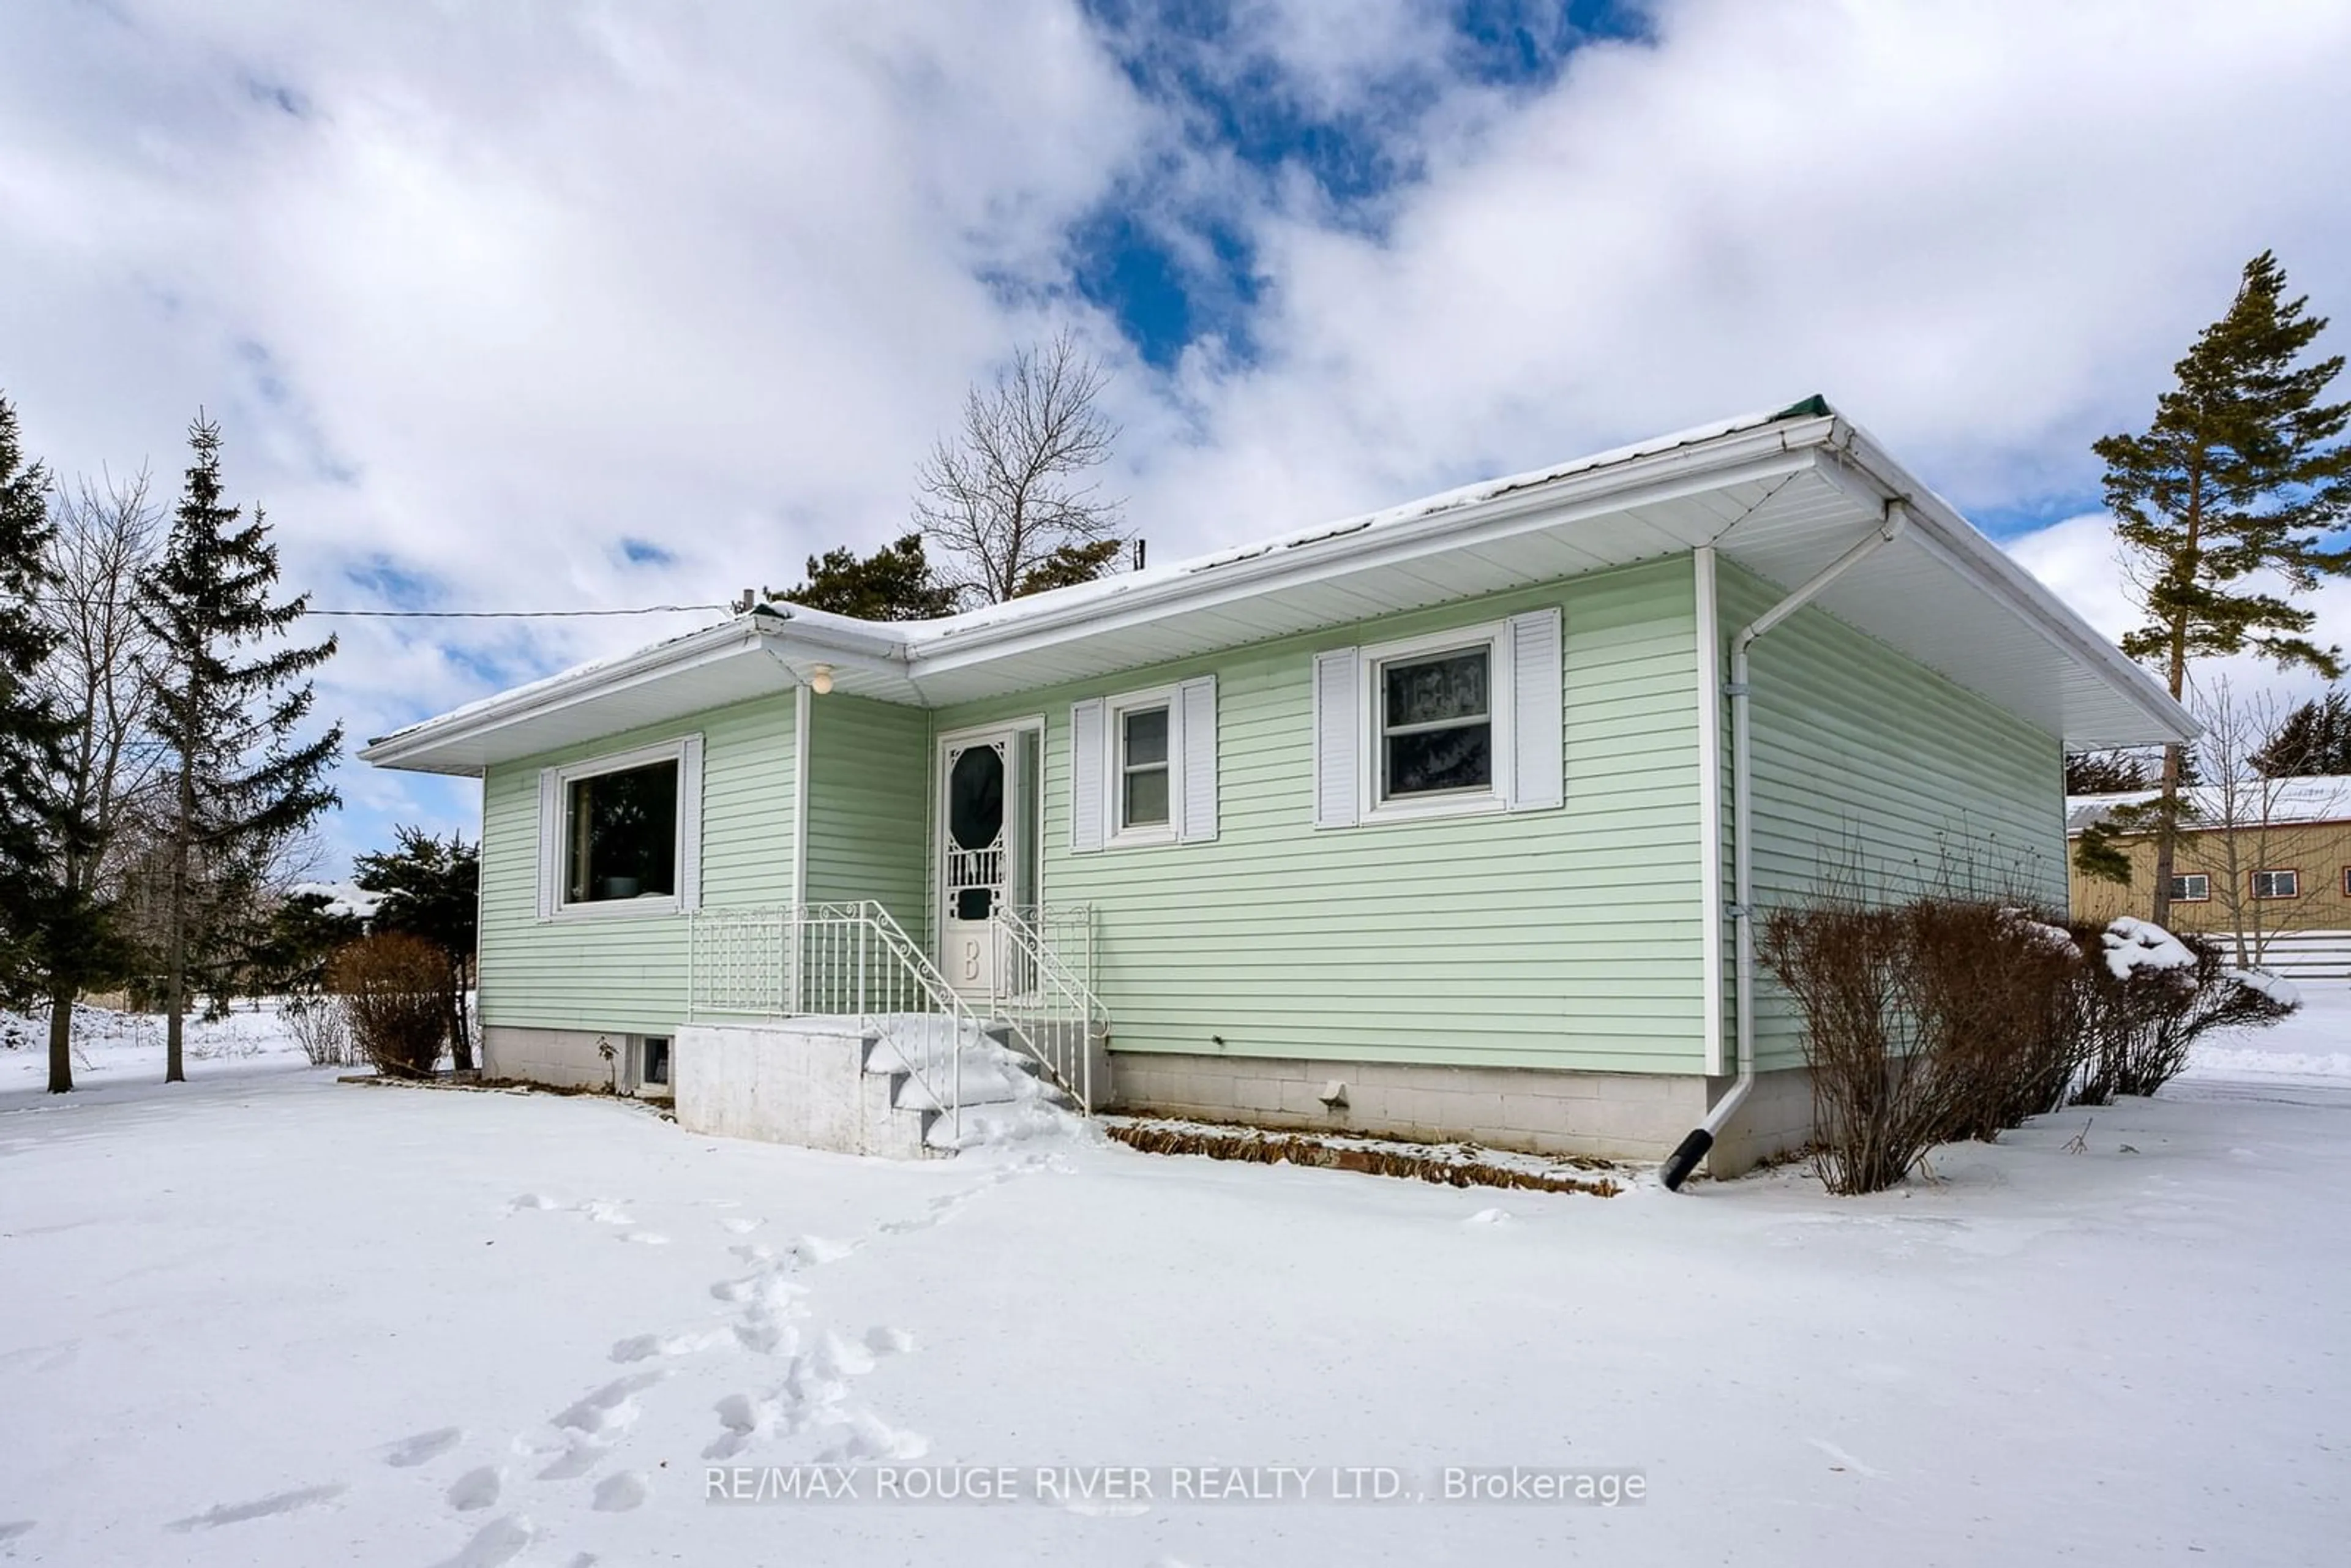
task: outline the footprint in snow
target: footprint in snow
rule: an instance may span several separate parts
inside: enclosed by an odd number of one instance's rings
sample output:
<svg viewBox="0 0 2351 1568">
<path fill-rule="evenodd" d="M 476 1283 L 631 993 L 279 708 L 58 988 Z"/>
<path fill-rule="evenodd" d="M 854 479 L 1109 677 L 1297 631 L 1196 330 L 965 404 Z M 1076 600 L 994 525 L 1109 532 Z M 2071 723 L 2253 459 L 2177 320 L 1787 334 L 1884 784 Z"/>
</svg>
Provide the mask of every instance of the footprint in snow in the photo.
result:
<svg viewBox="0 0 2351 1568">
<path fill-rule="evenodd" d="M 620 1205 L 609 1201 L 592 1200 L 580 1205 L 579 1211 L 592 1222 L 620 1226 L 632 1225 L 635 1221 Z"/>
<path fill-rule="evenodd" d="M 475 1511 L 495 1505 L 500 1497 L 503 1487 L 503 1472 L 496 1467 L 483 1466 L 468 1471 L 451 1485 L 446 1493 L 446 1500 L 451 1507 L 460 1512 Z"/>
<path fill-rule="evenodd" d="M 792 1251 L 803 1263 L 815 1264 L 830 1263 L 847 1257 L 856 1250 L 856 1243 L 836 1241 L 811 1235 L 802 1235 L 792 1244 Z"/>
<path fill-rule="evenodd" d="M 664 1246 L 669 1244 L 670 1239 L 665 1235 L 649 1231 L 630 1231 L 621 1238 L 624 1242 L 653 1246 Z"/>
<path fill-rule="evenodd" d="M 622 1429 L 633 1422 L 640 1411 L 633 1395 L 663 1380 L 668 1374 L 663 1370 L 633 1375 L 610 1383 L 586 1396 L 551 1418 L 553 1425 L 598 1437 Z"/>
<path fill-rule="evenodd" d="M 446 1560 L 436 1568 L 500 1568 L 518 1556 L 530 1543 L 536 1534 L 534 1524 L 526 1515 L 507 1515 L 484 1524 L 455 1555 Z"/>
<path fill-rule="evenodd" d="M 1510 1223 L 1513 1218 L 1508 1211 L 1499 1207 L 1489 1207 L 1480 1210 L 1470 1216 L 1464 1223 L 1469 1225 L 1484 1227 L 1492 1227 Z"/>
<path fill-rule="evenodd" d="M 723 1228 L 736 1235 L 747 1235 L 759 1228 L 765 1221 L 759 1218 L 732 1217 L 722 1218 L 719 1222 Z"/>
<path fill-rule="evenodd" d="M 892 1354 L 908 1353 L 914 1348 L 914 1338 L 908 1331 L 884 1325 L 875 1325 L 868 1330 L 864 1337 L 864 1343 L 869 1350 L 876 1354 Z"/>
<path fill-rule="evenodd" d="M 820 1463 L 843 1463 L 867 1459 L 904 1461 L 918 1458 L 929 1450 L 929 1439 L 922 1434 L 891 1427 L 867 1412 L 858 1412 L 846 1417 L 850 1434 L 844 1441 L 817 1456 Z"/>
<path fill-rule="evenodd" d="M 578 1479 L 595 1469 L 610 1450 L 602 1445 L 583 1442 L 571 1445 L 538 1473 L 536 1479 L 542 1480 L 562 1480 Z"/>
<path fill-rule="evenodd" d="M 461 1427 L 449 1427 L 419 1433 L 387 1446 L 381 1452 L 384 1463 L 395 1468 L 412 1468 L 422 1465 L 450 1451 L 463 1440 L 465 1434 Z"/>
<path fill-rule="evenodd" d="M 557 1207 L 553 1199 L 537 1193 L 525 1193 L 512 1199 L 507 1206 L 509 1213 L 551 1210 Z"/>
<path fill-rule="evenodd" d="M 636 1509 L 647 1500 L 649 1493 L 647 1479 L 641 1471 L 622 1471 L 605 1477 L 595 1488 L 591 1507 L 597 1511 L 625 1511 Z"/>
<path fill-rule="evenodd" d="M 610 1349 L 609 1359 L 614 1363 L 629 1364 L 650 1359 L 687 1355 L 725 1343 L 730 1336 L 726 1331 L 684 1332 L 666 1334 L 641 1334 L 620 1340 Z"/>
<path fill-rule="evenodd" d="M 872 1353 L 864 1346 L 843 1340 L 836 1333 L 827 1330 L 819 1343 L 815 1354 L 816 1366 L 832 1379 L 863 1375 L 872 1371 L 876 1364 Z"/>
<path fill-rule="evenodd" d="M 342 1484 L 330 1484 L 281 1492 L 240 1504 L 217 1505 L 203 1513 L 169 1522 L 165 1528 L 176 1532 L 184 1533 L 288 1512 L 330 1500 L 348 1490 Z"/>
<path fill-rule="evenodd" d="M 26 1534 L 34 1529 L 37 1521 L 26 1520 L 23 1521 L 0 1521 L 0 1544 L 14 1540 Z"/>
</svg>

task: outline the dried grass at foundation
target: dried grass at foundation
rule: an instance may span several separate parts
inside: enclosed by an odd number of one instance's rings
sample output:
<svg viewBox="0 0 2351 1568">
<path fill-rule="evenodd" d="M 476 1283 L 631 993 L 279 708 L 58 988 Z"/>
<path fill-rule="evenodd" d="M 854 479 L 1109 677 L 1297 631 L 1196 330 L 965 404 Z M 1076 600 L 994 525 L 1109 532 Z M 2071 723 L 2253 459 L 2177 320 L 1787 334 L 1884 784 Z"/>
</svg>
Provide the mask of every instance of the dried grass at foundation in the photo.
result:
<svg viewBox="0 0 2351 1568">
<path fill-rule="evenodd" d="M 1110 1137 L 1146 1154 L 1205 1155 L 1211 1158 L 1353 1171 L 1465 1187 L 1475 1186 L 1614 1197 L 1625 1189 L 1607 1176 L 1570 1176 L 1555 1168 L 1539 1168 L 1530 1156 L 1495 1155 L 1469 1145 L 1431 1145 L 1353 1135 L 1343 1137 L 1274 1132 L 1252 1126 L 1105 1116 L 1102 1123 Z M 1584 1170 L 1609 1169 L 1605 1162 L 1573 1157 L 1543 1164 Z"/>
</svg>

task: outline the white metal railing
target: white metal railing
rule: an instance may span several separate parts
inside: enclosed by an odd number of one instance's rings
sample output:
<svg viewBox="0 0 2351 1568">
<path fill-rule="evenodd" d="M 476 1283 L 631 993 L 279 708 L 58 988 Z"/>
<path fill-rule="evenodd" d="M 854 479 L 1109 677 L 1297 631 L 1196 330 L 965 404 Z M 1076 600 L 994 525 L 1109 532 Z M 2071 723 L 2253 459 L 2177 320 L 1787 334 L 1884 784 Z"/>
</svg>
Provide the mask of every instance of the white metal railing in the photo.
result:
<svg viewBox="0 0 2351 1568">
<path fill-rule="evenodd" d="M 983 1021 L 879 902 L 861 902 L 695 911 L 689 922 L 688 1016 L 851 1017 L 880 1041 L 950 1124 L 951 1138 L 960 1142 L 962 1057 L 985 1039 Z"/>
<path fill-rule="evenodd" d="M 1093 912 L 1091 905 L 1025 906 L 999 905 L 990 915 L 996 949 L 990 1013 L 1012 1034 L 1014 1042 L 1034 1058 L 1077 1103 L 1081 1114 L 1090 1114 L 1094 1102 L 1093 1059 L 1097 1043 L 1107 1040 L 1108 1018 L 1093 990 Z"/>
</svg>

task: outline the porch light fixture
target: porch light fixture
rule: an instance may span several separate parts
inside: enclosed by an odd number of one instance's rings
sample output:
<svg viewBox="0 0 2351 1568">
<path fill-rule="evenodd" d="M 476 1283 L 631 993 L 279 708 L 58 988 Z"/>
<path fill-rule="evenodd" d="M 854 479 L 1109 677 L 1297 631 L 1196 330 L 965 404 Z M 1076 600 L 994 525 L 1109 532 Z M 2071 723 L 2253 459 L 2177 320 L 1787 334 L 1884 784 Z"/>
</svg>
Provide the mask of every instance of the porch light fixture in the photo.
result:
<svg viewBox="0 0 2351 1568">
<path fill-rule="evenodd" d="M 833 669 L 828 663 L 811 665 L 807 683 L 812 691 L 820 695 L 828 694 L 833 689 Z"/>
</svg>

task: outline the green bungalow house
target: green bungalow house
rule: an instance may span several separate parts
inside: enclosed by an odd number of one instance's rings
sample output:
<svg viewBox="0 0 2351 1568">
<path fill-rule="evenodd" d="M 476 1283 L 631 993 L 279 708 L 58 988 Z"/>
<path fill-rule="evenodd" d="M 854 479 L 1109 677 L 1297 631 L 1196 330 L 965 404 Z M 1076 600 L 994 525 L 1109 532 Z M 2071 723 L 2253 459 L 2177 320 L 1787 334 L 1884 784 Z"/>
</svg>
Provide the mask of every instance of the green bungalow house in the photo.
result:
<svg viewBox="0 0 2351 1568">
<path fill-rule="evenodd" d="M 2064 752 L 2189 737 L 2194 724 L 2166 694 L 1849 422 L 1818 399 L 1231 550 L 922 623 L 871 624 L 775 602 L 639 652 L 516 689 L 371 742 L 366 761 L 483 779 L 480 1004 L 489 1073 L 674 1095 L 686 1125 L 895 1155 L 947 1147 L 1016 1117 L 1041 1081 L 1089 1110 L 1114 1108 L 1631 1157 L 1703 1154 L 1725 1175 L 1807 1136 L 1810 1107 L 1795 1030 L 1750 953 L 1751 917 L 1837 876 L 1892 896 L 1955 875 L 2064 904 Z"/>
</svg>

